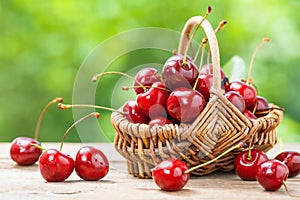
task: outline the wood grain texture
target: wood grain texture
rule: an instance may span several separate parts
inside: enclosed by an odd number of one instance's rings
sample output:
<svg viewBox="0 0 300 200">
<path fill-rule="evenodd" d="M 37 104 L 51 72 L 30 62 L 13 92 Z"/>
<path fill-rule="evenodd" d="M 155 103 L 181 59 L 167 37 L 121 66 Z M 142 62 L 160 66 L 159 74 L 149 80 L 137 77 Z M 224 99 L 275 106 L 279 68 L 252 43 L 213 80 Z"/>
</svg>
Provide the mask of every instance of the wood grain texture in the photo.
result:
<svg viewBox="0 0 300 200">
<path fill-rule="evenodd" d="M 234 172 L 227 173 L 223 172 L 219 172 L 208 175 L 197 177 L 192 177 L 182 191 L 174 192 L 169 192 L 161 191 L 154 183 L 152 179 L 141 179 L 135 178 L 127 173 L 126 164 L 125 160 L 117 153 L 112 144 L 92 144 L 68 143 L 64 144 L 63 151 L 74 157 L 78 149 L 84 145 L 91 145 L 100 148 L 108 157 L 110 164 L 110 170 L 107 176 L 103 179 L 99 181 L 83 181 L 77 176 L 75 172 L 64 182 L 56 183 L 48 183 L 44 181 L 39 172 L 37 164 L 32 166 L 26 167 L 17 166 L 9 157 L 9 150 L 10 144 L 6 143 L 0 143 L 0 199 L 28 199 L 32 200 L 37 199 L 76 199 L 166 199 L 240 199 L 247 198 L 247 200 L 258 199 L 270 199 L 274 200 L 285 199 L 295 199 L 287 195 L 283 187 L 275 192 L 267 192 L 256 182 L 243 181 L 236 176 Z M 287 183 L 291 193 L 300 195 L 300 176 L 288 180 Z M 300 150 L 300 144 L 289 144 L 282 147 L 283 150 L 292 149 Z M 268 153 L 270 159 L 279 152 L 279 147 L 277 146 Z M 42 145 L 47 148 L 59 148 L 59 143 L 47 143 Z"/>
</svg>

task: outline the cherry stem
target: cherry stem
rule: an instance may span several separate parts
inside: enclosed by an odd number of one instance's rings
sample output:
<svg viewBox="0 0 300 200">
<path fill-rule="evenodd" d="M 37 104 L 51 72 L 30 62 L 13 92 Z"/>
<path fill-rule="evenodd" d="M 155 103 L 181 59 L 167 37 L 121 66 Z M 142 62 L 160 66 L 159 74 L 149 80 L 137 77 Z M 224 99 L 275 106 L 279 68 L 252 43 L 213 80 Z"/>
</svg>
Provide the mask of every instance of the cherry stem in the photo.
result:
<svg viewBox="0 0 300 200">
<path fill-rule="evenodd" d="M 172 91 L 168 89 L 163 87 L 159 87 L 147 86 L 143 86 L 143 88 L 154 88 L 162 90 L 169 92 L 170 92 Z M 141 88 L 141 86 L 123 86 L 122 89 L 123 90 L 127 91 L 128 90 L 130 89 Z"/>
<path fill-rule="evenodd" d="M 33 143 L 32 143 L 29 145 L 35 147 L 44 151 L 47 149 L 37 144 Z"/>
<path fill-rule="evenodd" d="M 289 196 L 299 198 L 300 196 L 298 195 L 297 195 L 290 193 L 290 190 L 289 192 L 288 188 L 286 184 L 286 181 L 283 181 L 282 183 L 286 191 Z"/>
<path fill-rule="evenodd" d="M 260 47 L 265 43 L 270 41 L 270 39 L 268 38 L 264 38 L 257 46 L 254 51 L 252 55 L 250 64 L 249 69 L 247 81 L 246 83 L 249 84 L 251 79 L 251 75 L 254 61 L 254 59 Z"/>
<path fill-rule="evenodd" d="M 196 54 L 193 60 L 193 62 L 195 62 L 198 56 L 201 49 L 201 47 L 203 52 L 203 45 L 203 44 L 207 45 L 206 44 L 208 40 L 207 37 L 205 38 L 203 38 L 201 45 L 200 44 L 197 50 Z M 222 20 L 219 24 L 217 28 L 215 29 L 215 33 L 219 32 L 225 25 L 226 23 L 227 25 L 227 21 L 226 20 Z M 202 65 L 201 63 L 199 67 L 203 66 Z M 210 49 L 208 49 L 208 52 L 210 52 Z M 205 53 L 201 53 L 203 54 Z"/>
<path fill-rule="evenodd" d="M 57 103 L 61 103 L 63 102 L 63 98 L 58 97 L 54 99 L 49 102 L 44 108 L 40 114 L 36 127 L 35 133 L 34 140 L 37 140 L 38 139 L 38 135 L 40 127 L 41 122 L 43 117 L 45 113 L 52 104 Z"/>
<path fill-rule="evenodd" d="M 208 161 L 204 163 L 193 167 L 185 171 L 184 174 L 190 173 L 191 172 L 197 169 L 212 163 L 214 162 L 228 153 L 234 150 L 242 147 L 243 145 L 243 144 L 241 141 L 239 144 L 232 147 L 228 149 L 218 156 L 213 159 Z"/>
<path fill-rule="evenodd" d="M 212 88 L 217 89 L 215 90 L 221 91 L 221 85 L 220 64 L 220 57 L 218 44 L 215 32 L 210 24 L 205 18 L 201 26 L 203 28 L 208 40 L 211 50 L 211 54 L 213 70 L 213 79 Z M 190 34 L 193 29 L 194 26 L 198 25 L 200 20 L 204 18 L 201 16 L 195 16 L 190 18 L 189 18 L 184 27 L 182 31 L 182 32 L 178 48 L 178 54 L 179 54 L 183 55 L 188 45 L 189 40 L 187 36 Z"/>
<path fill-rule="evenodd" d="M 117 112 L 124 115 L 127 115 L 127 113 L 114 109 L 102 106 L 93 105 L 85 104 L 67 104 L 59 103 L 57 107 L 62 110 L 65 110 L 69 108 L 95 108 L 99 109 L 104 110 L 115 112 Z"/>
<path fill-rule="evenodd" d="M 198 24 L 197 25 L 193 32 L 192 32 L 191 36 L 187 36 L 189 37 L 188 44 L 187 43 L 185 51 L 184 55 L 183 64 L 184 65 L 186 64 L 188 49 L 190 48 L 188 48 L 191 44 L 193 37 L 194 39 L 195 34 L 201 26 L 201 25 L 206 18 L 207 18 L 210 13 L 211 13 L 212 9 L 209 5 L 205 14 Z"/>
<path fill-rule="evenodd" d="M 199 71 L 201 70 L 202 62 L 203 64 L 204 51 L 208 40 L 206 39 L 208 38 L 204 38 L 202 41 L 201 45 L 202 47 L 201 59 L 200 60 Z M 200 74 L 199 74 L 194 84 L 193 89 L 194 91 L 196 88 L 199 80 Z M 194 63 L 196 58 L 197 58 L 198 54 L 196 55 L 193 61 Z M 197 54 L 199 53 L 199 51 L 197 51 Z M 199 47 L 198 49 L 200 49 Z"/>
<path fill-rule="evenodd" d="M 60 149 L 58 150 L 62 151 L 62 149 L 65 138 L 71 129 L 79 123 L 84 120 L 90 117 L 96 117 L 97 119 L 101 116 L 100 115 L 98 112 L 94 112 L 92 113 L 91 113 L 81 118 L 72 124 L 67 130 L 64 134 L 61 142 Z"/>
<path fill-rule="evenodd" d="M 134 77 L 122 72 L 112 71 L 108 72 L 104 72 L 97 74 L 92 77 L 92 82 L 96 82 L 99 78 L 100 77 L 104 75 L 113 74 L 121 75 L 134 80 L 142 87 L 144 87 L 139 81 L 135 80 L 135 79 Z"/>
<path fill-rule="evenodd" d="M 227 25 L 227 21 L 226 20 L 222 20 L 219 24 L 217 28 L 215 29 L 215 33 L 219 32 L 221 29 L 222 31 L 222 29 L 225 25 L 226 23 Z M 208 48 L 207 55 L 207 61 L 208 65 L 210 62 L 209 63 L 210 58 L 209 60 L 210 56 L 210 52 L 211 54 L 210 49 L 211 48 Z"/>
</svg>

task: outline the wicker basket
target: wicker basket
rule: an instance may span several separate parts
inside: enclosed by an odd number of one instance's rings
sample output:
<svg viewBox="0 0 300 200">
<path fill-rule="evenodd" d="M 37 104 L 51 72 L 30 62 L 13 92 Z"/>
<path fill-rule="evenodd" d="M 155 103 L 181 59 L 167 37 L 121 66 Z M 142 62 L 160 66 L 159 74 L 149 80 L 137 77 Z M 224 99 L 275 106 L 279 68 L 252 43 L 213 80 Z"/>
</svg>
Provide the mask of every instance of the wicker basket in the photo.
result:
<svg viewBox="0 0 300 200">
<path fill-rule="evenodd" d="M 138 124 L 129 122 L 125 116 L 117 112 L 113 112 L 111 116 L 111 121 L 116 131 L 114 144 L 116 149 L 127 161 L 128 172 L 134 176 L 141 178 L 151 178 L 151 169 L 157 165 L 162 160 L 172 157 L 177 158 L 183 161 L 190 167 L 195 166 L 215 158 L 227 149 L 242 142 L 248 145 L 252 144 L 254 147 L 266 152 L 274 146 L 277 140 L 275 129 L 281 121 L 284 112 L 276 105 L 270 104 L 270 112 L 264 116 L 254 120 L 249 120 L 234 106 L 224 96 L 224 92 L 221 88 L 220 67 L 220 59 L 217 39 L 214 31 L 208 21 L 205 19 L 201 25 L 206 33 L 208 41 L 210 45 L 213 68 L 213 85 L 211 89 L 211 98 L 204 109 L 192 124 L 181 123 L 180 125 L 172 124 L 151 127 L 145 124 Z M 193 171 L 192 174 L 199 175 L 209 174 L 217 170 L 229 171 L 234 168 L 233 163 L 235 156 L 244 149 L 240 148 L 229 153 L 225 156 L 215 162 Z M 189 35 L 194 26 L 198 24 L 204 17 L 196 16 L 189 19 L 184 27 L 178 50 L 178 54 L 184 54 L 189 39 Z"/>
</svg>

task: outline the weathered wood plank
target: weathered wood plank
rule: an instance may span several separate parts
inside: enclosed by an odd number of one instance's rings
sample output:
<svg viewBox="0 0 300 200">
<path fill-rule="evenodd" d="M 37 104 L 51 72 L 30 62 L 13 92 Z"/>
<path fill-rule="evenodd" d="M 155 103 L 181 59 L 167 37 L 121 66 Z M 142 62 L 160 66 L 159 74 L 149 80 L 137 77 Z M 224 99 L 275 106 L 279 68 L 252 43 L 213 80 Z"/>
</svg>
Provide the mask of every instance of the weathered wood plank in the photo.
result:
<svg viewBox="0 0 300 200">
<path fill-rule="evenodd" d="M 39 173 L 37 165 L 26 167 L 17 166 L 9 157 L 9 143 L 0 143 L 0 199 L 42 199 L 94 199 L 190 199 L 238 199 L 247 198 L 247 200 L 258 199 L 270 199 L 274 200 L 285 199 L 294 199 L 288 196 L 283 187 L 279 190 L 275 192 L 267 192 L 256 182 L 248 182 L 240 180 L 234 173 L 215 173 L 210 175 L 198 177 L 192 177 L 183 190 L 176 192 L 167 192 L 159 190 L 151 179 L 144 180 L 135 178 L 127 173 L 126 164 L 124 160 L 114 149 L 113 144 L 87 144 L 93 145 L 101 149 L 108 157 L 110 164 L 110 170 L 107 176 L 102 180 L 94 182 L 92 181 L 83 181 L 77 176 L 75 172 L 64 182 L 58 183 L 46 183 Z M 287 182 L 290 192 L 300 195 L 300 176 L 287 180 Z M 72 156 L 75 156 L 76 152 L 83 144 L 65 143 L 63 151 L 68 153 Z M 300 144 L 283 145 L 283 149 L 295 149 L 300 150 Z M 271 158 L 280 151 L 277 146 L 268 153 Z M 47 148 L 53 147 L 59 149 L 59 144 L 55 143 L 48 143 L 43 145 Z"/>
</svg>

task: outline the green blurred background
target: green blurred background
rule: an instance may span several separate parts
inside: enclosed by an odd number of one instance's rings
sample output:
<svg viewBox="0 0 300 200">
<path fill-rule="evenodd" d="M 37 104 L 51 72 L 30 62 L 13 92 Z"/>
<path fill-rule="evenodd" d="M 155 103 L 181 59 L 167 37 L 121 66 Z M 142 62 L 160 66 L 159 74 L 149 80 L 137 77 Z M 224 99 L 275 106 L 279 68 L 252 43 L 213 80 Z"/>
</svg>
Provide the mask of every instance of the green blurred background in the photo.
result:
<svg viewBox="0 0 300 200">
<path fill-rule="evenodd" d="M 55 0 L 44 1 L 36 0 L 0 0 L 0 89 L 1 93 L 0 104 L 0 141 L 11 141 L 18 136 L 26 136 L 33 137 L 36 123 L 40 113 L 45 104 L 52 99 L 59 96 L 64 98 L 65 102 L 71 103 L 73 86 L 77 72 L 84 60 L 99 43 L 121 32 L 137 28 L 150 27 L 161 27 L 181 31 L 187 19 L 192 16 L 204 14 L 208 5 L 212 6 L 213 10 L 209 17 L 211 23 L 217 27 L 220 20 L 225 19 L 229 22 L 224 29 L 218 34 L 221 58 L 221 64 L 225 64 L 232 57 L 237 55 L 243 58 L 248 66 L 253 51 L 258 43 L 265 37 L 271 38 L 271 42 L 263 46 L 256 57 L 252 76 L 258 89 L 258 93 L 274 103 L 285 109 L 284 119 L 278 128 L 278 138 L 284 142 L 291 142 L 300 141 L 300 94 L 298 93 L 300 84 L 300 70 L 299 65 L 300 57 L 300 1 L 296 0 L 254 0 L 240 1 L 204 0 L 200 1 L 172 0 L 126 0 L 122 1 L 92 0 L 87 1 Z M 72 110 L 60 111 L 53 106 L 48 110 L 41 125 L 40 136 L 40 141 L 60 141 L 63 134 L 73 121 Z M 100 88 L 97 92 L 96 103 L 100 105 L 111 106 L 110 94 L 106 95 L 111 79 L 103 83 L 104 90 Z M 110 113 L 103 112 L 103 117 L 99 120 L 109 140 L 113 140 L 114 132 L 109 120 Z M 116 62 L 121 72 L 124 65 L 129 65 L 132 58 L 129 54 Z M 80 138 L 77 134 L 75 129 L 65 140 L 80 143 Z M 155 56 L 162 64 L 170 54 L 163 53 Z M 135 60 L 143 62 L 144 56 L 135 56 Z M 96 138 L 90 141 L 97 142 Z"/>
</svg>

